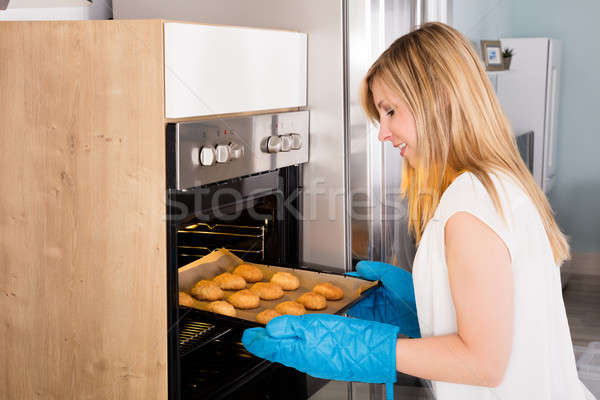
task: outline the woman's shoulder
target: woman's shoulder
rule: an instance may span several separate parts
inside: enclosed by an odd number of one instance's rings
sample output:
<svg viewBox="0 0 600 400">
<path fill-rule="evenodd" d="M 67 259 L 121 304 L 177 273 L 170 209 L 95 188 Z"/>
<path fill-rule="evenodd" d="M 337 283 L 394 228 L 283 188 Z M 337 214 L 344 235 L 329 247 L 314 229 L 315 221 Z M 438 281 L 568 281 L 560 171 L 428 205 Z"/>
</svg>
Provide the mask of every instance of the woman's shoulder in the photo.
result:
<svg viewBox="0 0 600 400">
<path fill-rule="evenodd" d="M 473 173 L 469 171 L 465 171 L 456 177 L 453 181 L 444 192 L 442 198 L 450 198 L 463 195 L 467 193 L 471 194 L 475 193 L 479 191 L 483 185 L 477 176 Z"/>
<path fill-rule="evenodd" d="M 438 208 L 449 208 L 455 206 L 461 206 L 463 207 L 475 204 L 479 202 L 481 196 L 487 193 L 485 187 L 479 178 L 474 173 L 467 171 L 458 175 L 442 194 Z"/>
<path fill-rule="evenodd" d="M 480 178 L 472 172 L 467 171 L 457 176 L 444 192 L 440 200 L 436 213 L 438 218 L 448 217 L 453 213 L 457 211 L 463 211 L 493 213 L 497 211 L 493 200 L 488 190 Z M 507 208 L 512 209 L 517 207 L 528 198 L 524 192 L 513 178 L 506 173 L 494 170 L 487 174 L 497 194 L 499 202 L 503 210 Z"/>
</svg>

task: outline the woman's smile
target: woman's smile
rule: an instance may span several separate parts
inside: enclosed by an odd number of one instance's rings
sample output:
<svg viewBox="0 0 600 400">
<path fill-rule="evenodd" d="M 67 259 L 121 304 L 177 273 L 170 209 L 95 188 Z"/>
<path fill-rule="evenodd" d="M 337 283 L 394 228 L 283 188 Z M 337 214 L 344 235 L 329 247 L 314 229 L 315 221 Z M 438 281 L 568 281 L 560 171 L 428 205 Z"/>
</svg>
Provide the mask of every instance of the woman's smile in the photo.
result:
<svg viewBox="0 0 600 400">
<path fill-rule="evenodd" d="M 404 155 L 407 145 L 405 142 L 401 142 L 403 143 L 393 145 L 393 147 L 401 149 L 400 150 L 400 152 L 401 156 L 405 156 Z"/>
</svg>

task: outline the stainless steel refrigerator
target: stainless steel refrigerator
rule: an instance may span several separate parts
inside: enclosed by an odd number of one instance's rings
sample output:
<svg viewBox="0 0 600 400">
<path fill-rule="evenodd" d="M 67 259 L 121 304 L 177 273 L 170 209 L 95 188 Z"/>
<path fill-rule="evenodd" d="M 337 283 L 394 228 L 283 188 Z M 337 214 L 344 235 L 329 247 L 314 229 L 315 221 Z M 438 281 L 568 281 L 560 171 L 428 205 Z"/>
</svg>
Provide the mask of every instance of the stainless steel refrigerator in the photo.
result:
<svg viewBox="0 0 600 400">
<path fill-rule="evenodd" d="M 521 135 L 526 132 L 533 131 L 533 154 L 532 161 L 534 178 L 546 194 L 550 194 L 555 179 L 556 169 L 556 150 L 558 105 L 560 81 L 560 73 L 562 42 L 557 39 L 543 38 L 501 38 L 502 48 L 510 48 L 514 50 L 515 56 L 510 70 L 497 73 L 491 76 L 493 80 L 500 102 L 517 136 Z"/>
</svg>

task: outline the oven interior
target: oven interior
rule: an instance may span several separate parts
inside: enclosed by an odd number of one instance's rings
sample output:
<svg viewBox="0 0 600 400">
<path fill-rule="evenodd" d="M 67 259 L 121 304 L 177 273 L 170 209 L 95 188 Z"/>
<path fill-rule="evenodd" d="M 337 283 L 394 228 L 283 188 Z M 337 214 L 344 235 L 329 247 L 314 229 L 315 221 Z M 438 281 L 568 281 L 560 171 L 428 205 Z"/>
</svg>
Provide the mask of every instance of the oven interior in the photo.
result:
<svg viewBox="0 0 600 400">
<path fill-rule="evenodd" d="M 251 206 L 241 209 L 234 206 L 228 214 L 228 210 L 219 210 L 218 215 L 206 220 L 195 219 L 178 227 L 177 234 L 177 262 L 179 268 L 202 257 L 219 248 L 225 248 L 246 261 L 260 263 L 272 263 L 280 261 L 281 255 L 277 247 L 278 225 L 276 215 L 276 209 L 277 199 L 274 193 L 255 200 Z"/>
<path fill-rule="evenodd" d="M 199 310 L 178 306 L 178 290 L 177 269 L 219 248 L 226 248 L 246 261 L 276 265 L 298 267 L 300 250 L 300 226 L 298 218 L 301 167 L 293 166 L 265 173 L 185 191 L 169 190 L 168 247 L 169 323 L 169 387 L 170 399 L 304 399 L 308 398 L 306 374 L 257 358 L 246 351 L 240 342 L 244 329 L 258 325 L 242 320 L 235 320 Z"/>
</svg>

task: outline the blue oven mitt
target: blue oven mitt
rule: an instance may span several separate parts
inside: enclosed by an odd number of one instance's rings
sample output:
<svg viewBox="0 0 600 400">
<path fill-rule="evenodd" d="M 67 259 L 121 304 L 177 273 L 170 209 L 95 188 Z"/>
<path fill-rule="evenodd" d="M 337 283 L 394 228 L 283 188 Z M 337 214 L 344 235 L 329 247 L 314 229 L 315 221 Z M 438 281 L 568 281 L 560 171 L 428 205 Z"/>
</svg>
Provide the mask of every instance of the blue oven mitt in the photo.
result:
<svg viewBox="0 0 600 400">
<path fill-rule="evenodd" d="M 399 333 L 414 338 L 421 338 L 417 315 L 412 274 L 402 268 L 381 262 L 369 261 L 360 261 L 357 265 L 357 275 L 365 279 L 381 281 L 382 286 L 374 289 L 373 293 L 349 309 L 347 314 L 353 317 L 396 325 L 400 328 Z"/>
<path fill-rule="evenodd" d="M 289 366 L 318 378 L 338 380 L 388 384 L 388 399 L 393 390 L 393 384 L 396 380 L 396 341 L 399 330 L 397 326 L 327 314 L 309 314 L 301 316 L 291 316 L 287 315 L 274 318 L 265 328 L 251 328 L 243 331 L 242 342 L 247 350 L 259 357 Z"/>
</svg>

